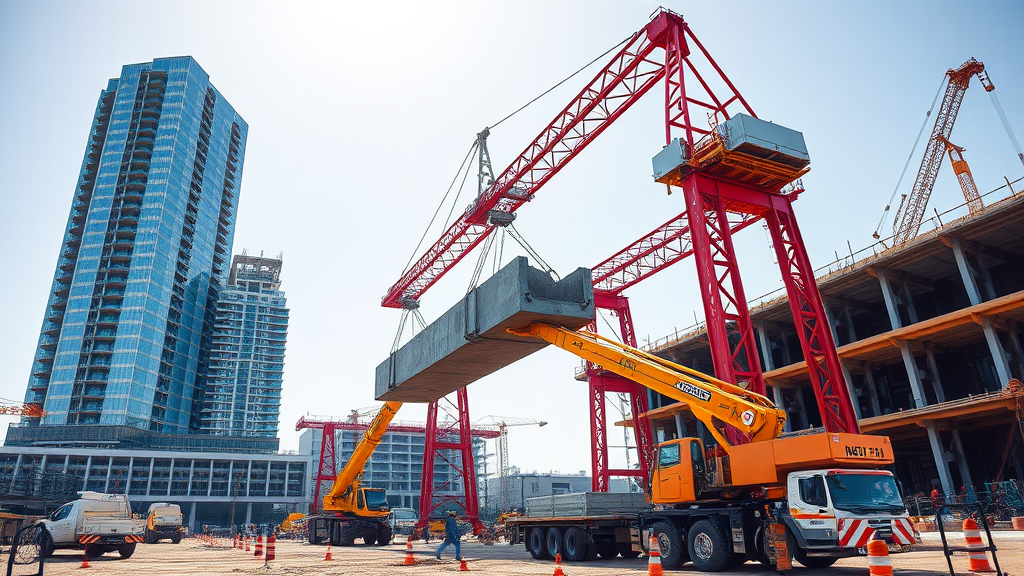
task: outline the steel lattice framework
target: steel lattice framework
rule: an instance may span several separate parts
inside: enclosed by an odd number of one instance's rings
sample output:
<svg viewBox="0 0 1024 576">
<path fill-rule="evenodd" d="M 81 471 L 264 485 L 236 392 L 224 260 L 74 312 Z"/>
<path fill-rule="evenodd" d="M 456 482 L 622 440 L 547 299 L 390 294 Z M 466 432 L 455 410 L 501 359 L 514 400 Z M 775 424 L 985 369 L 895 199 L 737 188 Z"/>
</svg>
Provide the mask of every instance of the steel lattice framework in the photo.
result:
<svg viewBox="0 0 1024 576">
<path fill-rule="evenodd" d="M 594 268 L 595 304 L 619 317 L 621 341 L 636 346 L 636 338 L 624 290 L 692 254 L 697 267 L 716 376 L 729 382 L 744 382 L 750 390 L 764 394 L 765 388 L 732 241 L 732 234 L 763 220 L 771 233 L 825 427 L 830 431 L 856 432 L 858 427 L 822 304 L 790 204 L 803 188 L 783 195 L 777 174 L 769 174 L 759 182 L 734 175 L 744 170 L 748 176 L 767 167 L 739 159 L 718 173 L 699 166 L 674 184 L 682 189 L 686 210 Z M 489 222 L 490 211 L 512 212 L 533 198 L 542 186 L 639 99 L 664 79 L 666 145 L 675 137 L 694 158 L 710 148 L 717 123 L 739 112 L 757 116 L 680 16 L 663 9 L 640 31 L 630 37 L 610 61 L 467 210 L 388 291 L 381 302 L 384 307 L 401 308 L 403 300 L 415 300 L 495 229 Z M 588 365 L 594 490 L 607 490 L 610 476 L 623 475 L 649 478 L 651 435 L 646 421 L 637 417 L 648 409 L 646 393 L 639 385 Z M 639 470 L 610 470 L 608 465 L 605 393 L 629 393 L 638 447 Z"/>
</svg>

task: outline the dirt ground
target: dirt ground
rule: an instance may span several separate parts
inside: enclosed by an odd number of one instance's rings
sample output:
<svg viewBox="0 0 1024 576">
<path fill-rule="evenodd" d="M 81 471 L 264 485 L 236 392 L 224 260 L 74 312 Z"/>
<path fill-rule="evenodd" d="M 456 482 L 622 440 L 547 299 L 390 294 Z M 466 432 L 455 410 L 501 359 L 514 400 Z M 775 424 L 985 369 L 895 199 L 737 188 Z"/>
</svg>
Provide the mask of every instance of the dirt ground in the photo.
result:
<svg viewBox="0 0 1024 576">
<path fill-rule="evenodd" d="M 130 576 L 178 574 L 213 575 L 261 574 L 398 575 L 419 575 L 459 572 L 459 563 L 455 561 L 453 547 L 448 547 L 441 562 L 434 559 L 437 543 L 414 542 L 415 566 L 404 566 L 405 544 L 376 547 L 359 546 L 333 549 L 334 562 L 324 562 L 326 547 L 294 542 L 277 542 L 276 559 L 265 568 L 263 561 L 232 547 L 230 541 L 219 541 L 213 548 L 193 539 L 188 539 L 177 545 L 166 543 L 139 546 L 132 558 L 121 560 L 114 552 L 90 561 L 92 573 Z M 552 575 L 555 567 L 551 561 L 534 561 L 521 546 L 494 545 L 486 546 L 476 542 L 464 542 L 462 548 L 470 572 L 492 575 Z M 949 574 L 937 534 L 924 534 L 925 542 L 912 552 L 892 555 L 892 562 L 898 576 Z M 647 575 L 647 558 L 617 559 L 562 565 L 565 576 L 595 576 L 631 574 Z M 1001 569 L 1012 576 L 1024 576 L 1024 532 L 998 532 L 994 535 Z M 794 576 L 834 575 L 839 576 L 868 576 L 866 557 L 843 559 L 833 567 L 826 570 L 794 569 Z M 45 574 L 88 574 L 87 570 L 81 569 L 82 554 L 69 550 L 59 550 L 45 565 Z M 728 574 L 772 574 L 755 563 L 748 563 Z M 957 574 L 967 574 L 966 555 L 958 554 L 952 558 Z M 696 572 L 690 564 L 678 571 L 666 572 L 679 574 Z M 24 566 L 16 568 L 14 574 L 36 573 Z M 952 542 L 962 542 L 962 534 L 951 533 Z M 4 554 L 0 559 L 6 566 L 7 558 Z"/>
</svg>

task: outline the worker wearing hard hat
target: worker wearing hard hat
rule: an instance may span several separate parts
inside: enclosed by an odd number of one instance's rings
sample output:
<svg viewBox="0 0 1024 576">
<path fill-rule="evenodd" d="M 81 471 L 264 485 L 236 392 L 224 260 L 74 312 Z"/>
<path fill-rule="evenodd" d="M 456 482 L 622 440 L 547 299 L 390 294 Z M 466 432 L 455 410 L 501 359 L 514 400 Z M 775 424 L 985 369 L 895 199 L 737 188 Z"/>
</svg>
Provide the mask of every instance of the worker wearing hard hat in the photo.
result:
<svg viewBox="0 0 1024 576">
<path fill-rule="evenodd" d="M 455 511 L 449 511 L 445 523 L 445 539 L 436 552 L 436 558 L 440 561 L 442 551 L 450 544 L 454 544 L 455 548 L 455 558 L 458 562 L 462 560 L 461 553 L 460 535 Z"/>
</svg>

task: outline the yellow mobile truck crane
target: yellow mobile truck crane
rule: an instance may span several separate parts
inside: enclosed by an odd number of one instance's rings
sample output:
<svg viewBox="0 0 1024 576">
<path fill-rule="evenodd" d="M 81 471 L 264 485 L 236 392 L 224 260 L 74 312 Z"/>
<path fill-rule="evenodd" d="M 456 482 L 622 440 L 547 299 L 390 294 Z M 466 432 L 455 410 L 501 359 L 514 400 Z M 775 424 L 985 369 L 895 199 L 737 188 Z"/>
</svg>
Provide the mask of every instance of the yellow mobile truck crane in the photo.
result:
<svg viewBox="0 0 1024 576">
<path fill-rule="evenodd" d="M 319 544 L 329 539 L 332 545 L 351 546 L 358 537 L 367 545 L 385 545 L 391 542 L 392 532 L 388 519 L 390 509 L 386 500 L 386 492 L 382 489 L 364 487 L 361 483 L 364 467 L 385 434 L 390 423 L 401 406 L 402 402 L 386 402 L 364 433 L 348 462 L 338 474 L 330 490 L 323 498 L 323 513 L 308 517 L 309 538 L 310 544 Z"/>
<path fill-rule="evenodd" d="M 567 514 L 539 516 L 529 514 L 505 522 L 513 543 L 523 543 L 536 559 L 560 554 L 575 561 L 619 555 L 635 557 L 650 534 L 656 535 L 667 569 L 691 560 L 700 571 L 721 571 L 735 563 L 755 560 L 784 567 L 791 556 L 809 568 L 828 567 L 841 557 L 857 554 L 873 535 L 885 540 L 895 549 L 912 545 L 916 538 L 893 474 L 881 468 L 894 462 L 888 437 L 826 432 L 782 436 L 785 414 L 765 397 L 707 375 L 591 333 L 535 323 L 521 329 L 508 329 L 511 334 L 540 338 L 679 403 L 647 412 L 653 430 L 673 431 L 672 437 L 657 445 L 647 503 L 632 510 L 608 514 Z M 709 434 L 707 446 L 698 435 L 698 421 Z"/>
</svg>

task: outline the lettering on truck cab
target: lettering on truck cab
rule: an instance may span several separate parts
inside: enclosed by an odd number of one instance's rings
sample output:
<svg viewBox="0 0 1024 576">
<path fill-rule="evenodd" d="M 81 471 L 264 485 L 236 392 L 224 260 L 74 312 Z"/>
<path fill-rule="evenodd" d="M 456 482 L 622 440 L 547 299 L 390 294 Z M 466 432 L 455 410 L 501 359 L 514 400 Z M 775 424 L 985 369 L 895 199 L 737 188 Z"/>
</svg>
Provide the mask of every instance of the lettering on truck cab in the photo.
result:
<svg viewBox="0 0 1024 576">
<path fill-rule="evenodd" d="M 845 448 L 845 453 L 846 457 L 855 458 L 859 458 L 884 459 L 884 450 L 879 447 L 851 446 L 847 445 Z"/>
</svg>

